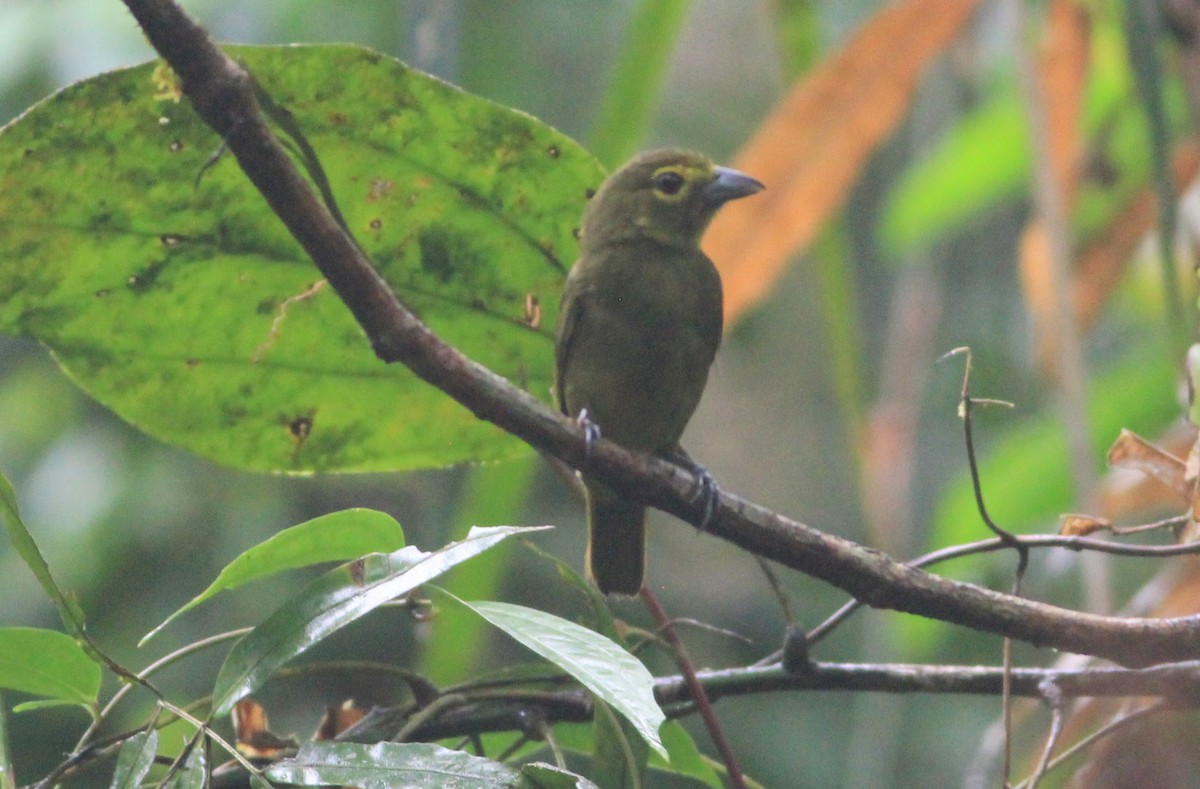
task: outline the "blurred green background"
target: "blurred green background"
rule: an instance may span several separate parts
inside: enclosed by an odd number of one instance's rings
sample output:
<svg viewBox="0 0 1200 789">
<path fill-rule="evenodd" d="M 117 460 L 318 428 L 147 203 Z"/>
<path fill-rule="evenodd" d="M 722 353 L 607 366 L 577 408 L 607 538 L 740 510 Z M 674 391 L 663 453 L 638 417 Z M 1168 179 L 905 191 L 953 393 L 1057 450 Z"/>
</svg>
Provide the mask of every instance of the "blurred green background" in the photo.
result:
<svg viewBox="0 0 1200 789">
<path fill-rule="evenodd" d="M 1052 529 L 1068 488 L 1065 469 L 1040 470 L 1032 489 L 1020 471 L 1060 442 L 1029 352 L 1028 326 L 1014 263 L 1017 237 L 1030 209 L 1022 192 L 1000 192 L 976 215 L 902 261 L 884 254 L 877 235 L 892 184 L 980 102 L 979 95 L 1010 69 L 1002 24 L 975 40 L 971 64 L 944 58 L 926 77 L 908 121 L 872 160 L 839 221 L 780 279 L 769 300 L 730 329 L 685 444 L 726 489 L 819 528 L 908 556 L 931 546 L 932 523 L 941 511 L 936 545 L 986 537 L 974 515 L 945 502 L 961 496 L 965 463 L 956 411 L 961 363 L 934 364 L 935 355 L 963 344 L 975 349 L 975 393 L 1015 401 L 1018 409 L 979 412 L 977 430 L 983 453 L 1007 440 L 1008 465 L 995 471 L 997 518 L 1016 528 Z M 0 463 L 60 583 L 79 595 L 95 639 L 134 668 L 201 636 L 258 621 L 306 579 L 277 579 L 202 605 L 141 651 L 137 639 L 207 584 L 228 560 L 281 528 L 352 505 L 383 509 L 403 523 L 409 542 L 430 550 L 476 525 L 555 523 L 538 544 L 581 569 L 583 552 L 583 508 L 542 461 L 414 474 L 287 478 L 237 473 L 154 443 L 80 394 L 34 342 L 0 336 Z M 221 41 L 253 43 L 352 42 L 378 49 L 490 99 L 527 111 L 588 145 L 603 114 L 634 0 L 357 0 L 353 3 L 276 0 L 193 0 L 183 4 Z M 999 710 L 998 699 L 807 693 L 722 700 L 717 708 L 747 774 L 771 787 L 959 786 Z M 823 3 L 695 0 L 672 5 L 660 48 L 666 79 L 626 132 L 640 149 L 667 144 L 695 147 L 728 161 L 794 77 L 834 47 L 878 7 L 866 0 Z M 657 513 L 651 516 L 651 579 L 669 611 L 743 634 L 749 644 L 708 632 L 686 631 L 698 662 L 711 667 L 751 663 L 779 646 L 785 620 L 755 562 L 733 547 Z M 917 361 L 921 400 L 910 518 L 888 534 L 868 534 L 860 501 L 859 454 L 853 422 L 877 399 L 896 282 L 916 267 L 937 308 L 932 354 Z M 114 0 L 1 0 L 0 5 L 0 122 L 65 84 L 152 56 L 124 6 Z M 1136 279 L 1088 340 L 1098 408 L 1120 391 L 1146 406 L 1134 414 L 1117 401 L 1110 420 L 1154 432 L 1174 413 L 1170 359 L 1160 350 L 1157 308 Z M 903 615 L 864 611 L 819 647 L 818 659 L 999 663 L 999 639 L 919 625 Z M 517 646 L 486 630 L 474 641 L 425 650 L 437 625 L 415 625 L 399 614 L 375 617 L 338 635 L 314 654 L 400 660 L 446 680 L 468 665 L 498 666 L 521 655 Z M 317 723 L 318 705 L 355 694 L 361 704 L 388 703 L 400 689 L 308 680 L 276 682 L 259 695 L 277 731 L 307 735 Z M 59 709 L 22 714 L 9 723 L 20 783 L 36 780 L 69 750 L 85 723 L 83 712 Z M 569 615 L 577 611 L 549 563 L 512 548 L 481 561 L 505 561 L 495 597 Z M 0 625 L 57 626 L 54 611 L 9 545 L 0 543 Z M 844 594 L 794 573 L 781 574 L 799 622 L 811 627 L 845 600 Z M 1033 572 L 1041 595 L 1078 603 L 1077 579 L 1071 563 L 1039 557 Z M 213 652 L 162 678 L 177 700 L 205 694 L 221 656 Z M 836 381 L 831 335 L 852 338 L 853 388 Z M 1120 588 L 1132 590 L 1151 568 L 1121 564 Z M 1006 587 L 1011 558 L 980 577 Z M 645 624 L 640 607 L 622 602 L 619 614 Z M 1053 656 L 1018 647 L 1020 659 L 1045 663 Z M 687 721 L 703 749 L 712 752 L 701 728 Z M 670 674 L 670 664 L 655 657 L 651 670 Z"/>
</svg>

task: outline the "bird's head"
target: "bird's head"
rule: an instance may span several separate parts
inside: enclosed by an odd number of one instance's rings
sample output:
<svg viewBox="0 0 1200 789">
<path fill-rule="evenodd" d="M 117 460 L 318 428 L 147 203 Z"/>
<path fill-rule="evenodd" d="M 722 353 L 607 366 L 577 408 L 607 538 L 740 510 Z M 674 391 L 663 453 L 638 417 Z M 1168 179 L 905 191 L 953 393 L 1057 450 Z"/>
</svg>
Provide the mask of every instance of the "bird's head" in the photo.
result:
<svg viewBox="0 0 1200 789">
<path fill-rule="evenodd" d="M 698 246 L 700 237 L 719 208 L 728 201 L 754 194 L 764 188 L 758 180 L 732 169 L 716 166 L 703 154 L 673 149 L 662 149 L 642 153 L 607 178 L 589 204 L 584 216 L 583 241 L 585 246 L 619 240 L 649 238 L 673 246 Z"/>
</svg>

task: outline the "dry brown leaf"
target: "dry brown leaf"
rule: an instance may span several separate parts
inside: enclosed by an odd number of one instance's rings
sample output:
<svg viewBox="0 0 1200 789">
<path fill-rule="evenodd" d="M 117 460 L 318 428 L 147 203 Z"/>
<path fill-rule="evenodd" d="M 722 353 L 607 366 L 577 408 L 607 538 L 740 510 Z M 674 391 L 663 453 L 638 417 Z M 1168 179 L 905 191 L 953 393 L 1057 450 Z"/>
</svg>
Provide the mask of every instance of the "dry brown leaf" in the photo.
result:
<svg viewBox="0 0 1200 789">
<path fill-rule="evenodd" d="M 1135 470 L 1155 479 L 1170 489 L 1180 499 L 1180 503 L 1187 503 L 1191 496 L 1191 487 L 1185 478 L 1186 464 L 1182 459 L 1165 452 L 1129 430 L 1123 430 L 1108 452 L 1107 461 L 1111 467 Z"/>
<path fill-rule="evenodd" d="M 318 726 L 312 738 L 315 741 L 330 741 L 334 739 L 340 734 L 366 717 L 367 711 L 355 703 L 353 699 L 347 699 L 340 705 L 329 705 Z"/>
<path fill-rule="evenodd" d="M 879 11 L 836 53 L 799 82 L 780 102 L 735 160 L 736 167 L 764 181 L 768 190 L 754 200 L 725 207 L 706 236 L 705 249 L 718 264 L 724 281 L 727 324 L 765 296 L 792 256 L 811 242 L 819 228 L 840 208 L 870 155 L 905 116 L 918 81 L 928 64 L 945 49 L 968 18 L 979 0 L 902 0 Z"/>
<path fill-rule="evenodd" d="M 1112 526 L 1112 522 L 1104 518 L 1083 514 L 1065 514 L 1060 517 L 1059 534 L 1063 536 L 1086 536 L 1096 532 L 1110 530 Z"/>
<path fill-rule="evenodd" d="M 1161 513 L 1179 507 L 1179 500 L 1176 490 L 1140 472 L 1114 468 L 1101 480 L 1100 493 L 1100 510 L 1107 517 L 1114 520 L 1144 517 L 1147 513 Z M 1185 457 L 1196 440 L 1196 428 L 1179 420 L 1155 440 L 1155 445 L 1175 457 Z M 1188 475 L 1185 462 L 1185 483 L 1191 487 L 1194 482 Z"/>
<path fill-rule="evenodd" d="M 268 718 L 264 708 L 250 698 L 244 698 L 236 703 L 232 711 L 232 718 L 235 730 L 236 746 L 239 752 L 248 757 L 255 758 L 278 758 L 288 752 L 294 752 L 299 745 L 294 739 L 278 735 L 270 731 Z"/>
</svg>

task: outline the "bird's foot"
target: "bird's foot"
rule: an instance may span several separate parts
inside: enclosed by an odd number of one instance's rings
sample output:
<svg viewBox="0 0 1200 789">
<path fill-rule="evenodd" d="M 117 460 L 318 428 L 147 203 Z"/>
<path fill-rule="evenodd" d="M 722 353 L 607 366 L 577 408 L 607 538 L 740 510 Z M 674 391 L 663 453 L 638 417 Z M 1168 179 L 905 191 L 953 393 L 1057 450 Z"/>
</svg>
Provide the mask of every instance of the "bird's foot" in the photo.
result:
<svg viewBox="0 0 1200 789">
<path fill-rule="evenodd" d="M 581 408 L 575 420 L 580 427 L 584 434 L 584 457 L 585 461 L 590 459 L 593 448 L 595 444 L 601 437 L 601 431 L 599 425 L 592 420 L 586 408 Z"/>
<path fill-rule="evenodd" d="M 700 521 L 696 527 L 702 531 L 707 531 L 712 521 L 717 506 L 720 490 L 712 474 L 702 465 L 693 460 L 682 448 L 678 448 L 669 454 L 668 459 L 687 469 L 696 477 L 699 484 L 699 496 L 703 501 L 703 511 Z"/>
</svg>

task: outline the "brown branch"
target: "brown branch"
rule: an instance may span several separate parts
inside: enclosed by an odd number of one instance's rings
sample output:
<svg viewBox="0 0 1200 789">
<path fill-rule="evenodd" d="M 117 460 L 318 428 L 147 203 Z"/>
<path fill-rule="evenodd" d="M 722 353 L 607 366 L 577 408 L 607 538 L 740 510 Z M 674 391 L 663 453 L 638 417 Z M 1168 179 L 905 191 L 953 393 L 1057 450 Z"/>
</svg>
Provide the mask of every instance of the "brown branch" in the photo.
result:
<svg viewBox="0 0 1200 789">
<path fill-rule="evenodd" d="M 629 452 L 606 440 L 597 441 L 588 454 L 580 427 L 443 342 L 405 308 L 303 178 L 264 121 L 249 74 L 219 50 L 202 30 L 172 0 L 124 0 L 152 43 L 181 77 L 183 90 L 205 121 L 219 133 L 246 173 L 356 317 L 382 361 L 403 363 L 426 381 L 449 394 L 478 417 L 495 424 L 537 448 L 603 480 L 623 494 L 697 524 L 706 508 L 700 485 L 690 473 L 662 460 Z M 1101 656 L 1133 667 L 1200 655 L 1200 616 L 1155 620 L 1107 617 L 1077 612 L 933 576 L 847 540 L 817 530 L 725 492 L 719 498 L 708 530 L 754 553 L 836 585 L 869 605 L 925 616 L 1059 650 Z"/>
</svg>

